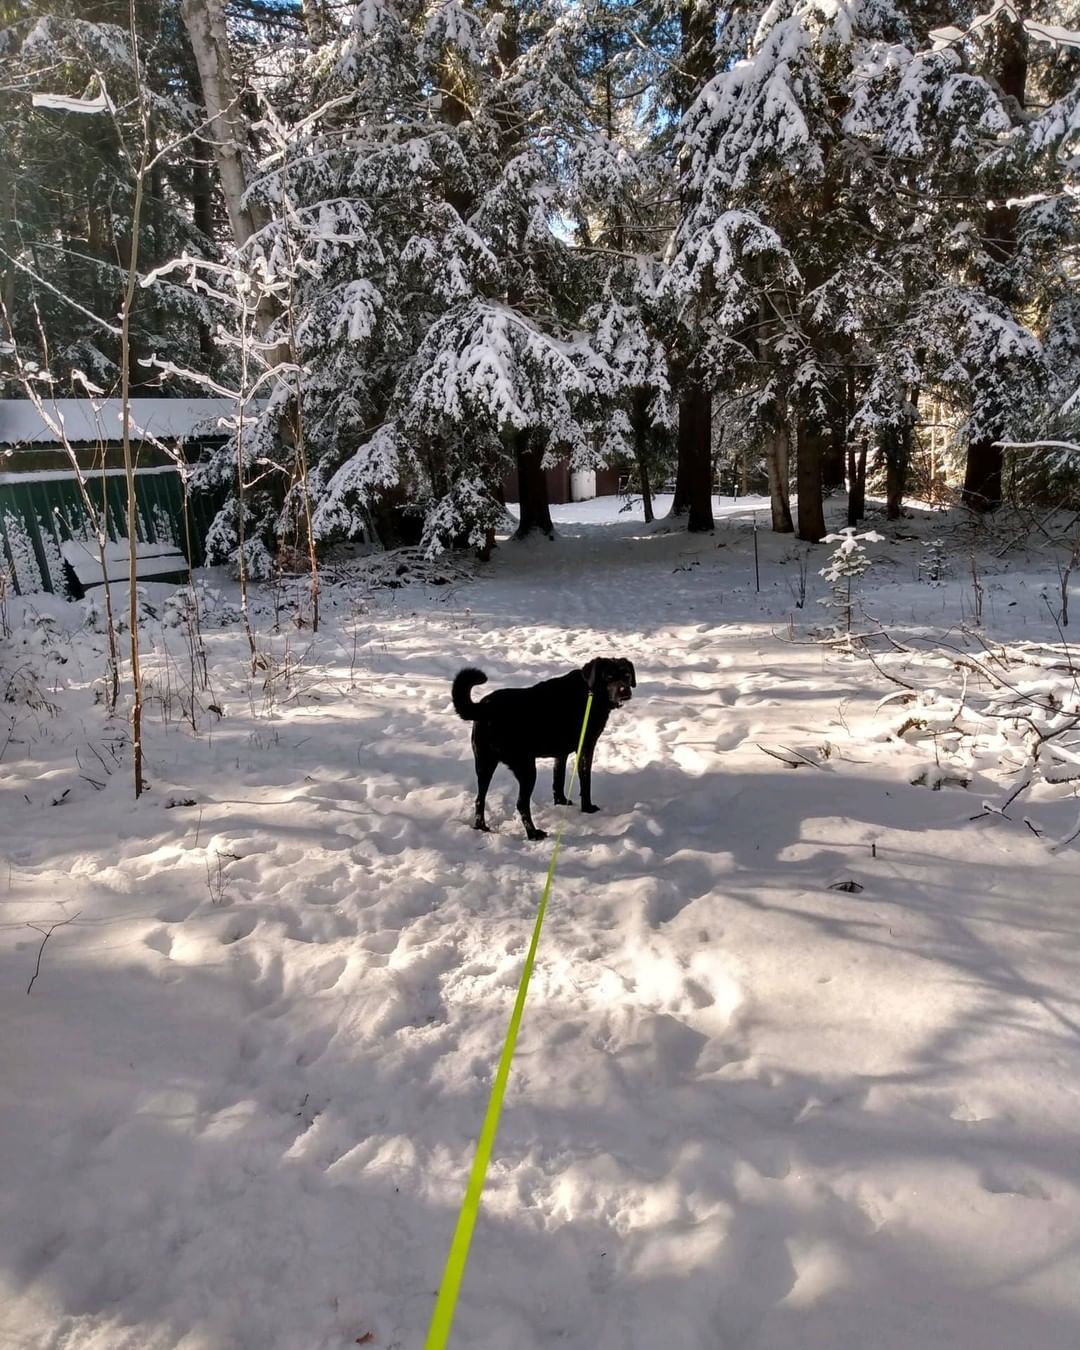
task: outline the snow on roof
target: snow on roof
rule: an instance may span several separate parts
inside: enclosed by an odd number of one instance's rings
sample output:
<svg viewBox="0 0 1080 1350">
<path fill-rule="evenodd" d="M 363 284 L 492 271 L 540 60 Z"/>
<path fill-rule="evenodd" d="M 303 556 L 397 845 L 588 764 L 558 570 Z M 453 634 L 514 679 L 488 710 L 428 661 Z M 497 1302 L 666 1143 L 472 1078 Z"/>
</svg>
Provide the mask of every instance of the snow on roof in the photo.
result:
<svg viewBox="0 0 1080 1350">
<path fill-rule="evenodd" d="M 221 431 L 220 420 L 234 415 L 236 405 L 227 398 L 136 398 L 131 400 L 132 434 L 138 438 L 149 436 L 166 440 L 182 439 Z M 43 404 L 47 417 L 63 428 L 69 442 L 79 444 L 119 441 L 121 434 L 121 399 L 44 399 Z M 57 437 L 29 399 L 0 400 L 0 446 L 56 445 Z"/>
</svg>

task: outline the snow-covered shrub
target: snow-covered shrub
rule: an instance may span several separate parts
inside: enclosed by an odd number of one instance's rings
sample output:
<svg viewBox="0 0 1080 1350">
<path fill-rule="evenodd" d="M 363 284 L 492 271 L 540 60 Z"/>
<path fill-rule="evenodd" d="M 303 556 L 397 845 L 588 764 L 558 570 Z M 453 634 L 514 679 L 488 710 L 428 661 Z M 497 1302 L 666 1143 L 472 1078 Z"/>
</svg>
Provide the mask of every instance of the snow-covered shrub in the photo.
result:
<svg viewBox="0 0 1080 1350">
<path fill-rule="evenodd" d="M 969 785 L 974 772 L 982 772 L 1001 784 L 1001 797 L 983 801 L 981 815 L 1022 824 L 1039 837 L 1053 836 L 1067 821 L 1062 809 L 1067 800 L 1074 805 L 1080 777 L 1080 687 L 1072 653 L 1065 644 L 1017 643 L 1000 647 L 981 642 L 972 655 L 955 649 L 922 651 L 901 650 L 878 657 L 885 675 L 899 667 L 905 686 L 883 698 L 878 714 L 892 720 L 884 744 L 900 742 L 926 758 L 924 768 L 910 781 L 935 787 L 952 784 Z M 1080 819 L 1052 842 L 1054 850 L 1080 837 Z M 1023 807 L 1053 808 L 1046 823 L 1021 814 Z"/>
<path fill-rule="evenodd" d="M 95 593 L 91 591 L 86 596 L 81 605 L 85 626 L 94 632 L 100 632 L 103 619 L 102 607 Z"/>
<path fill-rule="evenodd" d="M 167 628 L 186 628 L 196 616 L 201 624 L 218 627 L 225 627 L 240 620 L 241 612 L 238 606 L 224 598 L 220 590 L 200 580 L 192 586 L 183 586 L 167 597 L 163 603 L 161 613 L 161 624 Z"/>
</svg>

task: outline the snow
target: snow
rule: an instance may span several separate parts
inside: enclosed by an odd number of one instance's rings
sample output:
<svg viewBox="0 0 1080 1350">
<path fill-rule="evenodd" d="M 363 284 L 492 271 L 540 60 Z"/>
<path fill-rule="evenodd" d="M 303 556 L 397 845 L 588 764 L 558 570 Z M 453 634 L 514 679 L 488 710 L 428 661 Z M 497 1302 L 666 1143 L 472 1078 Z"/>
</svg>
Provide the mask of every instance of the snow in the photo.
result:
<svg viewBox="0 0 1080 1350">
<path fill-rule="evenodd" d="M 231 400 L 216 398 L 138 398 L 130 401 L 133 433 L 168 440 L 215 433 L 223 419 L 233 417 L 235 409 Z M 120 440 L 122 408 L 120 400 L 46 399 L 42 401 L 49 417 L 64 429 L 70 443 L 81 444 Z M 56 438 L 31 401 L 24 399 L 0 399 L 0 445 L 56 445 Z"/>
<path fill-rule="evenodd" d="M 313 1350 L 422 1344 L 550 853 L 524 842 L 505 770 L 493 782 L 490 836 L 471 832 L 469 731 L 450 711 L 449 679 L 465 663 L 484 667 L 494 687 L 545 678 L 607 651 L 633 658 L 639 686 L 599 743 L 595 787 L 601 814 L 571 813 L 452 1343 L 468 1350 L 779 1350 L 1072 1349 L 1080 1340 L 1078 1095 L 1076 846 L 1050 851 L 1077 818 L 1072 786 L 1040 783 L 1030 811 L 1047 835 L 980 808 L 1013 789 L 1008 767 L 968 721 L 964 789 L 948 743 L 899 732 L 898 686 L 868 662 L 812 639 L 826 549 L 810 550 L 806 609 L 794 609 L 803 544 L 760 530 L 761 592 L 755 591 L 752 523 L 764 501 L 717 502 L 718 532 L 696 538 L 603 498 L 554 509 L 560 537 L 504 544 L 474 578 L 372 591 L 361 561 L 327 570 L 320 634 L 301 627 L 304 587 L 259 593 L 254 616 L 262 663 L 253 677 L 242 630 L 217 608 L 204 625 L 211 688 L 193 700 L 186 632 L 149 617 L 140 632 L 149 687 L 144 736 L 150 791 L 132 801 L 123 724 L 94 701 L 104 678 L 103 642 L 80 607 L 50 596 L 9 602 L 0 744 L 0 999 L 6 1066 L 0 1082 L 0 1297 L 12 1345 L 74 1350 Z M 1049 645 L 1016 685 L 1030 704 L 1074 687 L 1048 606 L 1060 583 L 1050 557 L 1019 547 L 997 559 L 999 540 L 950 515 L 927 512 L 880 530 L 858 593 L 868 612 L 914 652 L 881 668 L 918 686 L 928 726 L 947 727 L 964 678 L 943 644 L 985 656 L 998 640 Z M 923 538 L 945 539 L 955 570 L 934 587 L 918 580 Z M 984 594 L 983 642 L 966 644 L 974 549 Z M 164 586 L 145 585 L 147 613 L 177 614 Z M 534 811 L 541 828 L 556 820 L 542 769 Z"/>
</svg>

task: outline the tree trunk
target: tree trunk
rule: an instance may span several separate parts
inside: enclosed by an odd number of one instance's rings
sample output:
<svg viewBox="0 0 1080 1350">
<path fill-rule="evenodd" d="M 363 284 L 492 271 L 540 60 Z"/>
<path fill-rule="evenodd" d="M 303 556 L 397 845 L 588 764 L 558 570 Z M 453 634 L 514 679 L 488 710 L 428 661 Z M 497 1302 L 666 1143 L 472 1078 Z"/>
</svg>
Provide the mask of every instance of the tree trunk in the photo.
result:
<svg viewBox="0 0 1080 1350">
<path fill-rule="evenodd" d="M 477 549 L 477 556 L 481 562 L 489 562 L 494 551 L 497 546 L 495 527 L 489 526 L 485 531 L 484 542 Z M 506 501 L 504 488 L 501 480 L 496 480 L 492 487 L 492 493 L 498 503 L 505 509 Z"/>
<path fill-rule="evenodd" d="M 904 420 L 902 426 L 883 438 L 882 446 L 886 462 L 886 514 L 888 520 L 896 520 L 900 518 L 911 458 L 915 405 L 918 392 L 907 394 L 907 401 L 913 416 Z"/>
<path fill-rule="evenodd" d="M 828 434 L 825 429 L 809 421 L 804 413 L 799 413 L 797 428 L 797 483 L 798 505 L 798 538 L 808 542 L 820 542 L 826 533 L 823 506 L 822 479 L 822 461 L 824 445 Z"/>
<path fill-rule="evenodd" d="M 689 486 L 688 482 L 689 468 L 682 452 L 681 435 L 681 414 L 680 417 L 679 450 L 673 499 L 670 515 L 674 517 L 682 517 L 687 515 L 689 507 Z"/>
<path fill-rule="evenodd" d="M 192 163 L 191 193 L 193 221 L 195 226 L 204 236 L 209 244 L 214 240 L 214 219 L 212 183 L 209 163 L 197 156 Z M 210 324 L 199 318 L 197 325 L 200 352 L 208 369 L 213 369 L 218 357 Z M 196 156 L 202 154 L 196 142 Z"/>
<path fill-rule="evenodd" d="M 826 533 L 824 521 L 822 483 L 822 457 L 823 435 L 819 429 L 808 425 L 800 418 L 797 430 L 797 449 L 796 486 L 798 501 L 798 538 L 808 542 L 819 542 Z"/>
<path fill-rule="evenodd" d="M 1002 501 L 1003 473 L 1003 450 L 995 443 L 996 437 L 992 432 L 969 442 L 962 498 L 965 504 L 977 512 L 989 512 L 998 508 Z"/>
<path fill-rule="evenodd" d="M 714 528 L 712 504 L 711 405 L 711 398 L 707 390 L 695 377 L 686 376 L 679 402 L 678 450 L 679 466 L 676 490 L 676 505 L 679 498 L 679 481 L 682 480 L 688 532 L 708 532 Z"/>
<path fill-rule="evenodd" d="M 192 160 L 191 195 L 193 222 L 195 226 L 204 236 L 208 244 L 212 244 L 214 237 L 213 189 L 209 163 L 200 155 Z M 200 142 L 195 145 L 201 149 Z"/>
<path fill-rule="evenodd" d="M 693 351 L 678 358 L 669 351 L 669 361 L 681 374 L 676 380 L 679 397 L 678 457 L 672 517 L 688 516 L 687 527 L 693 532 L 713 529 L 711 498 L 711 395 L 690 372 Z M 680 28 L 680 58 L 674 69 L 674 99 L 677 112 L 683 113 L 690 107 L 700 90 L 715 72 L 715 6 L 708 0 L 680 0 L 678 11 Z M 691 206 L 686 188 L 691 150 L 684 144 L 680 153 L 679 171 L 683 212 Z"/>
<path fill-rule="evenodd" d="M 639 464 L 642 493 L 644 522 L 648 524 L 655 520 L 649 472 L 647 463 L 643 460 Z"/>
<path fill-rule="evenodd" d="M 899 458 L 889 458 L 886 462 L 886 519 L 891 520 L 900 520 L 905 482 L 905 466 Z"/>
<path fill-rule="evenodd" d="M 776 427 L 768 433 L 765 448 L 765 455 L 769 487 L 772 530 L 779 533 L 792 533 L 794 528 L 789 499 L 789 437 L 785 427 Z"/>
<path fill-rule="evenodd" d="M 822 486 L 823 492 L 833 492 L 843 487 L 845 476 L 845 460 L 843 436 L 834 428 L 824 441 L 822 449 L 821 472 Z"/>
<path fill-rule="evenodd" d="M 322 0 L 301 0 L 301 8 L 304 25 L 311 47 L 316 48 L 326 42 L 329 31 L 328 19 L 323 5 Z"/>
<path fill-rule="evenodd" d="M 990 407 L 988 417 L 984 417 L 985 433 L 969 442 L 962 497 L 965 504 L 979 513 L 996 510 L 1002 503 L 1004 451 L 996 442 L 1002 440 L 1009 409 Z M 1017 122 L 1026 104 L 1026 85 L 1028 70 L 1028 37 L 1022 21 L 1031 14 L 1031 0 L 1013 0 L 1013 14 L 1007 10 L 995 20 L 991 61 L 992 73 L 1006 98 L 1013 99 L 1020 113 L 1011 120 Z M 1016 206 L 1003 202 L 989 208 L 986 214 L 983 244 L 990 263 L 987 289 L 995 298 L 1010 306 L 1019 298 L 1000 270 L 1006 267 L 1015 253 L 1018 214 Z"/>
<path fill-rule="evenodd" d="M 822 450 L 822 486 L 825 493 L 840 490 L 845 483 L 845 450 L 848 426 L 854 413 L 854 376 L 839 376 L 831 382 L 830 392 L 833 412 L 825 441 Z"/>
<path fill-rule="evenodd" d="M 857 450 L 852 442 L 848 447 L 848 510 L 847 521 L 848 525 L 854 527 L 865 517 L 865 492 L 867 457 L 867 448 L 864 441 Z"/>
<path fill-rule="evenodd" d="M 635 454 L 642 494 L 645 523 L 652 523 L 654 515 L 648 464 L 649 437 L 648 406 L 648 391 L 643 388 L 636 388 L 632 395 L 631 418 Z"/>
<path fill-rule="evenodd" d="M 13 327 L 15 322 L 16 268 L 12 258 L 16 255 L 18 234 L 15 222 L 13 177 L 4 162 L 0 158 L 0 243 L 4 251 L 4 265 L 0 273 L 0 303 L 3 309 L 5 332 L 9 324 Z"/>
<path fill-rule="evenodd" d="M 550 536 L 554 533 L 551 519 L 546 476 L 542 465 L 543 453 L 542 448 L 535 444 L 528 428 L 513 432 L 513 446 L 518 479 L 520 519 L 515 538 L 522 539 L 534 530 L 539 530 Z"/>
</svg>

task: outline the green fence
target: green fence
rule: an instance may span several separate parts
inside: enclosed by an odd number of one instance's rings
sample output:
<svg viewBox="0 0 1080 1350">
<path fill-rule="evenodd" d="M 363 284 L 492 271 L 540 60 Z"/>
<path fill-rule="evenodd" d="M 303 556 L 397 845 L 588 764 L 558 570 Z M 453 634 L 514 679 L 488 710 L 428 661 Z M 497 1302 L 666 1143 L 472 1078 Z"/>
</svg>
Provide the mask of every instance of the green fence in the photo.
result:
<svg viewBox="0 0 1080 1350">
<path fill-rule="evenodd" d="M 61 548 L 64 540 L 94 537 L 74 472 L 59 470 L 0 473 L 0 550 L 13 578 L 16 591 L 22 594 L 44 591 L 69 594 Z M 216 512 L 216 504 L 203 494 L 193 494 L 188 501 L 186 524 L 182 482 L 176 469 L 155 467 L 136 471 L 137 539 L 140 544 L 174 545 L 194 567 L 204 562 L 206 534 Z M 106 529 L 112 542 L 127 538 L 126 483 L 123 472 L 111 469 L 104 474 L 88 471 L 86 478 L 87 494 L 99 513 L 104 501 Z M 154 580 L 186 580 L 185 569 Z"/>
</svg>

